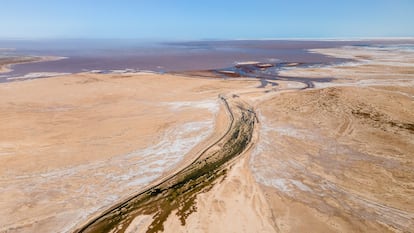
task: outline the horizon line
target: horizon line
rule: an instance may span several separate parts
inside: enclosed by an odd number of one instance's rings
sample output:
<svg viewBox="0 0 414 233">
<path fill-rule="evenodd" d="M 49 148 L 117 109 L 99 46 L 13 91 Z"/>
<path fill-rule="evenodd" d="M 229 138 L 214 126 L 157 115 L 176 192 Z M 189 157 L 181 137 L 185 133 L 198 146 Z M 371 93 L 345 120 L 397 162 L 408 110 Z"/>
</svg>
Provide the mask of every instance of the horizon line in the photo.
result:
<svg viewBox="0 0 414 233">
<path fill-rule="evenodd" d="M 134 38 L 124 37 L 126 38 L 108 37 L 50 37 L 37 37 L 39 38 L 31 37 L 11 37 L 1 38 L 0 36 L 0 41 L 5 41 L 18 40 L 22 41 L 27 40 L 27 41 L 56 40 L 129 40 L 152 41 L 271 41 L 280 40 L 303 41 L 356 41 L 379 40 L 414 40 L 414 36 L 384 36 L 372 37 L 366 36 L 368 37 L 276 37 L 254 38 L 197 38 L 199 39 L 193 38 L 194 39 L 188 38 L 187 39 L 181 38 L 140 38 L 138 37 Z"/>
</svg>

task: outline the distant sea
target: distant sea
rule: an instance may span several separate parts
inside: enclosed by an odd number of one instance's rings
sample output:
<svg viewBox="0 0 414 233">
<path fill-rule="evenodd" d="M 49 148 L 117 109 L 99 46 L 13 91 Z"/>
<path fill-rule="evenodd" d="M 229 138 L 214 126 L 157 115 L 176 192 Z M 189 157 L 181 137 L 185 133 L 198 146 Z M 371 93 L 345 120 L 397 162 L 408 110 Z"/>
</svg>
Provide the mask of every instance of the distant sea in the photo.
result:
<svg viewBox="0 0 414 233">
<path fill-rule="evenodd" d="M 314 53 L 308 53 L 306 49 L 321 48 L 326 48 L 350 45 L 368 46 L 377 43 L 385 44 L 393 42 L 385 41 L 315 41 L 293 40 L 244 40 L 222 41 L 195 41 L 151 42 L 139 40 L 115 39 L 66 39 L 64 40 L 0 40 L 0 48 L 10 48 L 14 50 L 2 50 L 0 53 L 8 53 L 5 55 L 24 55 L 68 57 L 62 60 L 36 63 L 21 64 L 13 66 L 13 71 L 0 76 L 1 81 L 11 77 L 17 77 L 39 72 L 73 73 L 96 70 L 108 71 L 129 69 L 138 70 L 150 70 L 156 72 L 188 71 L 218 69 L 232 66 L 237 62 L 251 61 L 268 62 L 294 62 L 318 64 L 333 63 L 341 60 Z"/>
</svg>

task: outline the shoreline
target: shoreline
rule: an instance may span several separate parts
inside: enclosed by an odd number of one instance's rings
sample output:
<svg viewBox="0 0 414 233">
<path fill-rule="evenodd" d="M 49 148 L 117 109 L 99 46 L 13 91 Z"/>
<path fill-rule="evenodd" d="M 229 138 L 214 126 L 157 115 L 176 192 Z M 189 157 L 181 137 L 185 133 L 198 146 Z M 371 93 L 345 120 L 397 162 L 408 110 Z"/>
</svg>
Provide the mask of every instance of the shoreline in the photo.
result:
<svg viewBox="0 0 414 233">
<path fill-rule="evenodd" d="M 2 62 L 5 64 L 1 64 L 0 69 L 0 75 L 6 75 L 9 73 L 14 71 L 13 67 L 17 65 L 20 65 L 34 63 L 39 63 L 52 61 L 56 61 L 60 60 L 67 59 L 67 57 L 47 56 L 23 56 L 17 57 L 19 56 L 12 56 L 8 57 L 0 57 L 0 59 L 6 60 Z M 18 61 L 24 59 L 22 60 L 26 59 L 29 61 Z M 7 61 L 7 59 L 9 59 L 12 61 Z"/>
<path fill-rule="evenodd" d="M 263 72 L 254 72 L 250 74 L 252 70 L 241 68 L 244 67 L 253 67 L 259 63 L 263 66 L 255 68 L 265 68 L 266 71 L 275 66 L 285 66 L 278 69 L 296 69 L 300 67 L 306 68 L 306 66 L 324 66 L 329 65 L 336 66 L 340 64 L 346 65 L 347 62 L 353 62 L 356 60 L 349 57 L 337 57 L 317 52 L 319 49 L 340 48 L 344 46 L 357 46 L 368 47 L 377 45 L 381 41 L 369 39 L 364 40 L 350 41 L 343 42 L 339 41 L 327 46 L 323 44 L 323 40 L 300 41 L 280 40 L 282 41 L 266 40 L 259 42 L 257 46 L 258 50 L 263 52 L 265 48 L 277 51 L 286 47 L 294 46 L 298 43 L 303 47 L 303 51 L 292 57 L 285 59 L 278 59 L 262 56 L 261 59 L 253 59 L 249 58 L 241 59 L 233 58 L 230 66 L 215 65 L 213 69 L 198 69 L 192 68 L 179 71 L 169 70 L 161 65 L 156 66 L 155 60 L 151 60 L 153 55 L 144 59 L 131 57 L 133 59 L 137 59 L 137 66 L 142 62 L 146 64 L 145 60 L 150 59 L 149 64 L 155 65 L 152 69 L 139 68 L 135 67 L 116 69 L 115 67 L 111 69 L 88 69 L 87 63 L 82 69 L 76 71 L 77 63 L 83 63 L 80 57 L 72 56 L 68 57 L 56 56 L 39 56 L 40 60 L 31 62 L 19 63 L 3 66 L 8 68 L 7 72 L 3 71 L 0 75 L 0 82 L 6 82 L 39 78 L 50 77 L 88 72 L 95 73 L 137 73 L 146 72 L 162 74 L 162 73 L 179 74 L 194 76 L 202 76 L 211 77 L 213 72 L 222 77 L 229 77 L 229 78 L 264 75 Z M 202 47 L 206 45 L 219 48 L 231 45 L 231 40 L 229 41 L 195 41 L 185 42 L 163 43 L 181 47 L 184 52 L 187 47 Z M 254 44 L 254 40 L 236 40 L 234 47 L 248 52 Z M 74 67 L 72 68 L 64 68 L 52 69 L 48 68 L 53 64 L 45 65 L 50 61 L 67 60 L 55 65 L 55 67 Z M 383 45 L 392 44 L 402 44 L 401 40 L 394 40 L 390 39 Z M 264 78 L 262 86 L 268 83 L 272 83 L 273 78 L 270 79 Z M 178 61 L 187 59 L 179 55 Z M 299 61 L 308 55 L 307 61 Z M 407 42 L 414 44 L 409 38 L 403 38 L 409 40 Z M 34 71 L 29 71 L 28 68 L 35 68 Z M 14 69 L 13 66 L 19 66 L 19 69 Z M 211 59 L 207 55 L 207 63 Z M 277 77 L 277 72 L 271 75 Z M 39 63 L 39 66 L 32 66 Z M 15 70 L 22 70 L 16 73 Z M 282 58 L 287 55 L 282 54 Z M 204 50 L 200 55 L 206 52 Z"/>
</svg>

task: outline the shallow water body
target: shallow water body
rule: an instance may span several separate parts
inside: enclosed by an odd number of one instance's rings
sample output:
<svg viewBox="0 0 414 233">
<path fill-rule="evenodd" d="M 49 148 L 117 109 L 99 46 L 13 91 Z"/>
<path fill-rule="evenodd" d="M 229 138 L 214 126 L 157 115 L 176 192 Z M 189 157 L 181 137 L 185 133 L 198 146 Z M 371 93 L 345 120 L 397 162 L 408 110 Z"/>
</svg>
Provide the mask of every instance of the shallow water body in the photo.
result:
<svg viewBox="0 0 414 233">
<path fill-rule="evenodd" d="M 156 72 L 172 72 L 219 69 L 234 66 L 236 62 L 251 61 L 281 63 L 295 62 L 309 64 L 327 64 L 341 62 L 345 60 L 307 52 L 308 49 L 325 48 L 352 45 L 368 46 L 380 42 L 358 41 L 315 41 L 293 40 L 244 40 L 220 41 L 152 42 L 138 40 L 116 39 L 101 39 L 97 40 L 87 39 L 68 39 L 64 40 L 0 40 L 0 48 L 10 48 L 14 50 L 0 50 L 0 54 L 15 55 L 51 56 L 66 57 L 62 60 L 14 65 L 11 72 L 0 75 L 0 82 L 5 82 L 11 77 L 20 77 L 32 73 L 75 73 L 96 70 L 107 72 L 113 70 L 123 70 L 127 69 L 138 70 L 150 70 Z M 381 44 L 387 44 L 384 40 Z"/>
</svg>

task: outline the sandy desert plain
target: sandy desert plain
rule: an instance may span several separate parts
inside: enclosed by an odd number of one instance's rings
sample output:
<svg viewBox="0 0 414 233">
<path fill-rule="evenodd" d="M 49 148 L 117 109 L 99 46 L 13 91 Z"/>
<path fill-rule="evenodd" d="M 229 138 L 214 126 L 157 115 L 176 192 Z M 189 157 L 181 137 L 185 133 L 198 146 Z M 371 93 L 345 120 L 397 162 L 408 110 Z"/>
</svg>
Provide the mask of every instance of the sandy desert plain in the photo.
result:
<svg viewBox="0 0 414 233">
<path fill-rule="evenodd" d="M 163 74 L 146 73 L 96 74 L 87 72 L 56 77 L 0 83 L 0 232 L 255 232 L 414 232 L 414 51 L 393 47 L 376 47 L 346 46 L 334 48 L 314 49 L 309 52 L 349 59 L 349 62 L 321 66 L 291 67 L 279 71 L 284 80 L 274 80 L 260 89 L 260 79 L 248 77 L 217 78 L 217 74 L 198 76 L 187 73 Z M 329 82 L 319 82 L 320 78 L 334 78 Z M 255 65 L 260 69 L 266 69 L 266 64 Z M 301 81 L 293 77 L 306 77 Z"/>
</svg>

